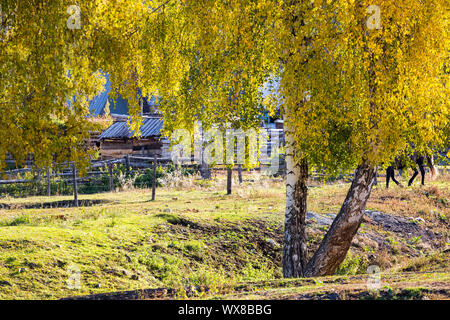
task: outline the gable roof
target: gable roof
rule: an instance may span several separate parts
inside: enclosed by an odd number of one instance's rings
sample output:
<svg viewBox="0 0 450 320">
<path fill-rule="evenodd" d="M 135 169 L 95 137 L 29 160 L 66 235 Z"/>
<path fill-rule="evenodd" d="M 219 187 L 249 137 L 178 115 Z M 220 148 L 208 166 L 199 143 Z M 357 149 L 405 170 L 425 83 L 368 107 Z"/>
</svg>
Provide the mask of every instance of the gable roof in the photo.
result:
<svg viewBox="0 0 450 320">
<path fill-rule="evenodd" d="M 122 121 L 120 122 L 116 122 L 104 131 L 99 137 L 99 139 L 116 139 L 133 138 L 133 133 L 130 129 L 126 121 Z M 144 138 L 156 136 L 159 136 L 163 125 L 163 118 L 145 118 L 142 125 L 140 129 L 141 137 Z"/>
<path fill-rule="evenodd" d="M 111 115 L 129 115 L 128 101 L 124 99 L 119 95 L 114 103 L 114 98 L 109 97 L 109 93 L 110 93 L 112 89 L 110 80 L 108 74 L 103 74 L 106 80 L 104 87 L 104 90 L 90 101 L 89 109 L 90 113 L 93 117 L 105 114 L 107 104 L 109 107 L 109 111 Z M 156 101 L 155 97 L 151 97 L 150 99 L 144 98 L 144 103 L 150 106 L 155 106 Z"/>
</svg>

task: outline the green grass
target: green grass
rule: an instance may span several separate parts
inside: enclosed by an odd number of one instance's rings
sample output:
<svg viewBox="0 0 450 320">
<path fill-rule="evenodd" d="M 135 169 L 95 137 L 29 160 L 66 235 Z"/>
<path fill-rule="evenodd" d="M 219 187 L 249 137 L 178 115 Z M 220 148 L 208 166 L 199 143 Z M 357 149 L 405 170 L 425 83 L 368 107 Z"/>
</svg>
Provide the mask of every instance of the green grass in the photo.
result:
<svg viewBox="0 0 450 320">
<path fill-rule="evenodd" d="M 134 190 L 118 193 L 106 193 L 80 196 L 80 200 L 101 200 L 105 202 L 96 205 L 77 208 L 56 208 L 40 209 L 38 204 L 72 199 L 67 196 L 56 197 L 2 198 L 0 202 L 9 204 L 14 209 L 0 210 L 0 299 L 55 299 L 69 296 L 163 287 L 184 288 L 191 286 L 206 286 L 210 289 L 208 296 L 223 296 L 224 289 L 248 283 L 262 284 L 273 281 L 281 281 L 281 251 L 285 200 L 285 187 L 279 182 L 245 183 L 241 186 L 234 185 L 233 195 L 226 197 L 220 181 L 203 185 L 198 184 L 192 190 L 158 189 L 156 201 L 151 202 L 151 190 Z M 389 268 L 398 267 L 410 259 L 411 252 L 399 253 L 396 264 L 392 265 L 392 251 L 387 253 L 367 242 L 361 248 L 353 247 L 351 252 L 339 269 L 338 274 L 349 276 L 363 274 L 369 262 L 367 256 L 386 254 Z M 348 184 L 325 184 L 311 189 L 308 204 L 310 210 L 320 213 L 337 212 L 347 189 Z M 387 246 L 411 241 L 415 246 L 420 244 L 420 239 L 410 238 L 400 239 L 400 235 L 390 234 L 364 223 L 361 235 L 376 234 L 386 241 Z M 441 202 L 430 200 L 426 208 L 441 213 L 435 217 L 438 232 L 446 232 L 447 209 L 442 207 Z M 308 226 L 308 239 L 312 247 L 317 246 L 326 229 Z M 80 270 L 80 289 L 68 289 L 67 282 L 71 274 L 67 271 L 75 267 Z M 378 198 L 387 194 L 381 190 L 374 190 L 375 198 L 367 205 L 379 208 Z M 438 196 L 447 200 L 448 196 L 445 190 Z M 401 192 L 417 193 L 417 189 L 408 189 Z M 417 200 L 411 196 L 410 205 Z M 276 288 L 273 295 L 279 293 Z"/>
<path fill-rule="evenodd" d="M 0 299 L 42 298 L 51 299 L 74 295 L 155 287 L 178 287 L 196 284 L 213 284 L 218 286 L 249 279 L 254 280 L 280 277 L 279 265 L 280 255 L 275 259 L 264 255 L 264 251 L 258 247 L 257 238 L 273 237 L 274 232 L 266 229 L 278 229 L 282 211 L 277 189 L 267 190 L 277 195 L 274 199 L 264 199 L 256 201 L 259 208 L 248 210 L 252 203 L 236 195 L 227 197 L 220 193 L 201 190 L 188 192 L 158 190 L 157 201 L 150 202 L 151 191 L 143 190 L 82 196 L 81 199 L 108 199 L 109 203 L 92 207 L 68 208 L 2 210 L 0 217 L 0 281 L 10 283 L 1 286 Z M 65 284 L 68 277 L 67 268 L 72 265 L 77 266 L 81 272 L 81 290 L 69 290 Z M 23 199 L 7 199 L 8 203 L 20 205 L 50 201 L 67 200 L 71 197 L 34 197 Z M 278 208 L 276 214 L 267 212 L 269 205 Z"/>
</svg>

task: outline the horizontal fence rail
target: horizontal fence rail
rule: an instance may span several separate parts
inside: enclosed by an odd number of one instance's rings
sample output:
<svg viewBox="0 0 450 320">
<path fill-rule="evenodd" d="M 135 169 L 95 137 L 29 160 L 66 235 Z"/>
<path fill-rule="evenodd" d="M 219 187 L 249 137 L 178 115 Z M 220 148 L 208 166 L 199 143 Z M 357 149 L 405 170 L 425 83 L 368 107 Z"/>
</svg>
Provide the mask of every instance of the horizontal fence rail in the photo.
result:
<svg viewBox="0 0 450 320">
<path fill-rule="evenodd" d="M 114 191 L 117 180 L 127 178 L 145 175 L 147 180 L 140 182 L 133 181 L 133 186 L 152 188 L 152 200 L 156 199 L 155 194 L 157 171 L 157 167 L 166 168 L 170 166 L 181 168 L 195 172 L 199 172 L 204 179 L 203 165 L 193 163 L 193 158 L 178 159 L 177 165 L 169 158 L 128 155 L 124 157 L 104 160 L 92 160 L 85 173 L 82 177 L 77 171 L 75 163 L 71 162 L 55 163 L 50 167 L 55 169 L 50 171 L 50 168 L 38 169 L 27 163 L 31 167 L 14 169 L 0 173 L 0 195 L 9 193 L 8 186 L 21 185 L 35 191 L 44 194 L 44 189 L 47 196 L 72 188 L 74 196 L 74 204 L 78 205 L 78 190 L 84 186 L 88 186 L 92 190 L 97 192 Z M 225 165 L 220 165 L 207 168 L 208 172 L 219 171 L 227 172 L 227 194 L 231 193 L 231 171 L 238 172 L 239 183 L 242 183 L 242 172 L 247 170 L 241 165 L 235 165 L 232 169 Z M 313 180 L 341 179 L 345 181 L 351 181 L 354 173 L 342 174 L 337 177 L 329 177 L 324 172 L 314 170 L 309 176 Z M 277 173 L 284 176 L 285 172 L 284 156 L 280 154 L 280 164 Z M 269 166 L 261 165 L 253 170 L 261 171 Z M 384 177 L 383 172 L 380 167 L 378 177 Z M 444 171 L 448 170 L 446 166 L 437 168 Z M 120 170 L 116 169 L 117 164 L 122 166 Z M 23 178 L 26 174 L 30 178 Z"/>
</svg>

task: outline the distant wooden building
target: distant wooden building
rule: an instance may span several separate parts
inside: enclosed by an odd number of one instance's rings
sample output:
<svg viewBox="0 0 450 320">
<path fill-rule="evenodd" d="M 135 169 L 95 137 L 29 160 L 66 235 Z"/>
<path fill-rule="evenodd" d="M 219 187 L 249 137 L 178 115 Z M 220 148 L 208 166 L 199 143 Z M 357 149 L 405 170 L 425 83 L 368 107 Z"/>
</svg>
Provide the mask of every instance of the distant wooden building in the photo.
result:
<svg viewBox="0 0 450 320">
<path fill-rule="evenodd" d="M 106 82 L 103 91 L 90 101 L 90 116 L 94 119 L 100 118 L 106 116 L 113 120 L 113 124 L 100 134 L 95 133 L 91 133 L 90 145 L 98 147 L 102 159 L 120 158 L 126 155 L 152 156 L 156 154 L 160 157 L 168 157 L 169 142 L 161 137 L 160 133 L 163 125 L 163 121 L 158 111 L 155 97 L 148 98 L 141 95 L 141 91 L 138 92 L 141 102 L 141 114 L 143 118 L 143 124 L 140 129 L 140 137 L 136 139 L 127 124 L 129 117 L 129 106 L 128 101 L 119 95 L 116 99 L 111 99 L 110 94 L 112 89 L 108 74 L 104 74 Z"/>
<path fill-rule="evenodd" d="M 100 144 L 100 151 L 102 159 L 120 158 L 128 155 L 153 157 L 156 153 L 157 157 L 169 158 L 169 140 L 161 138 L 161 130 L 163 125 L 163 121 L 161 117 L 153 116 L 155 117 L 144 117 L 143 124 L 140 129 L 140 137 L 138 138 L 133 135 L 126 121 L 117 121 L 114 123 L 99 136 Z"/>
</svg>

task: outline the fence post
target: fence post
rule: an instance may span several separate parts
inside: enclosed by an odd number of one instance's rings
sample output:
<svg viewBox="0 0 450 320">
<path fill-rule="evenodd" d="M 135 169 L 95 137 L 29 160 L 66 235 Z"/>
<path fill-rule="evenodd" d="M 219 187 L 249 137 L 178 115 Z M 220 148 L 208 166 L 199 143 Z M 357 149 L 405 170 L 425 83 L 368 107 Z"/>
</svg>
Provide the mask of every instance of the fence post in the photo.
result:
<svg viewBox="0 0 450 320">
<path fill-rule="evenodd" d="M 72 164 L 73 168 L 73 180 L 74 198 L 74 206 L 77 207 L 78 207 L 78 198 L 77 181 L 77 172 L 76 168 L 75 163 Z"/>
<path fill-rule="evenodd" d="M 156 185 L 156 172 L 157 160 L 157 156 L 155 153 L 154 158 L 153 166 L 152 187 L 152 201 L 156 200 L 155 199 Z"/>
<path fill-rule="evenodd" d="M 230 195 L 232 192 L 232 168 L 227 167 L 227 195 Z"/>
<path fill-rule="evenodd" d="M 128 153 L 125 157 L 126 167 L 127 173 L 131 172 L 130 171 L 130 161 Z"/>
<path fill-rule="evenodd" d="M 51 197 L 51 180 L 50 171 L 50 167 L 47 167 L 47 196 Z"/>
<path fill-rule="evenodd" d="M 240 163 L 238 166 L 238 174 L 239 184 L 242 184 L 242 166 Z"/>
<path fill-rule="evenodd" d="M 200 173 L 203 180 L 210 179 L 211 177 L 211 172 L 210 168 L 208 164 L 205 160 L 205 158 L 204 147 L 202 143 L 201 151 L 200 168 Z"/>
<path fill-rule="evenodd" d="M 112 192 L 114 187 L 113 182 L 113 175 L 112 164 L 108 164 L 109 178 L 110 191 Z"/>
</svg>

